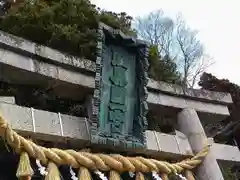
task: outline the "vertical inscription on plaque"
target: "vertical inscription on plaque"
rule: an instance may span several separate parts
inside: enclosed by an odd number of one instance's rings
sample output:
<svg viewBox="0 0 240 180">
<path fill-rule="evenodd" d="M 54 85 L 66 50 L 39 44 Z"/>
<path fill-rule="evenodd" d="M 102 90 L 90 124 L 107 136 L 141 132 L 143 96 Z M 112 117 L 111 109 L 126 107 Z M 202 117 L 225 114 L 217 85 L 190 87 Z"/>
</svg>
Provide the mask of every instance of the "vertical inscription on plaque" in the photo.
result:
<svg viewBox="0 0 240 180">
<path fill-rule="evenodd" d="M 148 79 L 147 75 L 148 65 L 148 46 L 143 42 L 138 40 L 134 37 L 126 36 L 121 32 L 114 29 L 104 24 L 100 23 L 99 26 L 99 33 L 96 65 L 95 88 L 93 96 L 93 100 L 91 122 L 91 143 L 104 144 L 117 147 L 134 148 L 145 148 L 145 137 L 144 132 L 147 124 L 146 120 L 147 108 L 147 83 Z"/>
<path fill-rule="evenodd" d="M 126 74 L 127 68 L 124 64 L 124 60 L 122 56 L 121 56 L 116 52 L 112 52 L 113 54 L 112 53 L 111 65 L 113 69 L 113 72 L 109 79 L 111 84 L 109 108 L 108 120 L 110 125 L 110 129 L 111 133 L 114 138 L 118 138 L 119 135 L 122 134 L 124 121 L 125 117 L 126 107 L 125 102 L 126 104 L 126 88 L 128 81 L 127 83 Z"/>
</svg>

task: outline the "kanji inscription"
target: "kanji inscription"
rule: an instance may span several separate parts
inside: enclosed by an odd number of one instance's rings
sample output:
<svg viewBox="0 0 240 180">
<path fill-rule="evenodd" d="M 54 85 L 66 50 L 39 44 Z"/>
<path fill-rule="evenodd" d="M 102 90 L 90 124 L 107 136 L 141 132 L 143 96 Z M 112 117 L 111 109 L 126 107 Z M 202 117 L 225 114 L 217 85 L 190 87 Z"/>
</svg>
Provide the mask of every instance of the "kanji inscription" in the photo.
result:
<svg viewBox="0 0 240 180">
<path fill-rule="evenodd" d="M 113 146 L 130 147 L 130 148 L 139 147 L 145 147 L 144 131 L 146 126 L 146 121 L 147 105 L 146 101 L 147 97 L 147 71 L 148 65 L 147 56 L 148 56 L 146 44 L 131 38 L 122 34 L 124 33 L 113 33 L 112 29 L 102 24 L 99 29 L 98 53 L 96 61 L 96 65 L 95 88 L 93 96 L 93 101 L 91 121 L 91 143 L 106 144 Z"/>
<path fill-rule="evenodd" d="M 108 119 L 110 123 L 110 127 L 111 133 L 114 138 L 118 138 L 119 134 L 121 134 L 124 121 L 125 117 L 126 108 L 125 104 L 126 92 L 127 79 L 126 78 L 126 72 L 127 68 L 124 65 L 124 61 L 123 57 L 118 54 L 117 52 L 113 52 L 111 64 L 113 67 L 113 72 L 111 78 L 110 76 L 111 86 L 110 98 L 109 107 L 109 112 Z"/>
</svg>

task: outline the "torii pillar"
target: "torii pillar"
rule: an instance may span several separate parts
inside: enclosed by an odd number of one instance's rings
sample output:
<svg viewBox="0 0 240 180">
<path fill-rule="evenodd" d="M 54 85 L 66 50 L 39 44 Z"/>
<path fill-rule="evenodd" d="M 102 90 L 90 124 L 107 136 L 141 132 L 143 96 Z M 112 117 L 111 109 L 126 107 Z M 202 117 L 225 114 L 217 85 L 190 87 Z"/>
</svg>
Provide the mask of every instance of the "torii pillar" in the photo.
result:
<svg viewBox="0 0 240 180">
<path fill-rule="evenodd" d="M 178 113 L 178 120 L 179 130 L 186 135 L 188 139 L 192 149 L 194 153 L 197 153 L 203 149 L 206 144 L 208 140 L 203 127 L 197 113 L 194 109 L 190 108 L 187 108 Z M 224 180 L 222 173 L 215 157 L 212 151 L 210 150 L 209 154 L 207 155 L 202 163 L 196 170 L 196 176 L 197 176 L 199 180 Z"/>
</svg>

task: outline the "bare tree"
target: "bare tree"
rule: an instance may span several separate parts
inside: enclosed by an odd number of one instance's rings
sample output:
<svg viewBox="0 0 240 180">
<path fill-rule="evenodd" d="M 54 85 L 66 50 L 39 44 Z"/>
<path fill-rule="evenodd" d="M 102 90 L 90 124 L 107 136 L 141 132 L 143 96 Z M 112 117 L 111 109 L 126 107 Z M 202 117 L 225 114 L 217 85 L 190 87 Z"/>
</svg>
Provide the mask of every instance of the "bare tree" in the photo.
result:
<svg viewBox="0 0 240 180">
<path fill-rule="evenodd" d="M 187 79 L 187 83 L 188 87 L 193 88 L 196 86 L 198 81 L 202 74 L 203 73 L 205 72 L 207 68 L 214 64 L 214 61 L 213 63 L 212 58 L 207 55 L 203 55 L 196 63 L 194 67 L 193 65 L 189 70 L 188 76 Z"/>
<path fill-rule="evenodd" d="M 170 56 L 171 54 L 171 49 L 173 37 L 174 24 L 173 20 L 167 17 L 165 17 L 163 11 L 159 10 L 160 11 L 152 12 L 144 17 L 140 17 L 136 18 L 135 22 L 137 31 L 138 31 L 138 35 L 145 40 L 149 41 L 152 45 L 154 45 L 158 46 L 160 56 L 166 56 L 164 55 Z"/>
<path fill-rule="evenodd" d="M 195 86 L 199 77 L 208 67 L 212 65 L 212 60 L 206 53 L 205 55 L 205 50 L 203 45 L 197 38 L 197 31 L 195 31 L 189 28 L 186 24 L 181 15 L 177 15 L 176 32 L 176 46 L 179 50 L 178 54 L 178 58 L 177 58 L 179 66 L 182 70 L 181 69 L 183 76 L 183 85 L 192 88 Z"/>
<path fill-rule="evenodd" d="M 182 73 L 183 83 L 184 87 L 194 87 L 199 77 L 212 63 L 212 59 L 207 56 L 203 45 L 197 38 L 197 32 L 189 28 L 186 24 L 181 15 L 177 16 L 176 20 L 174 20 L 165 16 L 164 15 L 163 11 L 159 10 L 161 11 L 152 12 L 148 15 L 144 17 L 140 17 L 136 18 L 136 28 L 139 36 L 145 40 L 149 41 L 153 45 L 157 45 L 159 50 L 159 54 L 163 57 L 164 56 L 168 57 L 174 61 L 178 64 L 178 70 Z"/>
</svg>

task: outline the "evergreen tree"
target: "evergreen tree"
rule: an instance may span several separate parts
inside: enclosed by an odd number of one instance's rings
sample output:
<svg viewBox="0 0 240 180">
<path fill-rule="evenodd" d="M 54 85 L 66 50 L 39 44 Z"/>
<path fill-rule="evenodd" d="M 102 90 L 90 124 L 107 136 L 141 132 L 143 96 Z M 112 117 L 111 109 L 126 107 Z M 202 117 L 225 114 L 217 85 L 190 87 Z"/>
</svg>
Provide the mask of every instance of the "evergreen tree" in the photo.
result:
<svg viewBox="0 0 240 180">
<path fill-rule="evenodd" d="M 98 23 L 101 21 L 115 28 L 119 28 L 126 33 L 130 32 L 131 20 L 132 18 L 124 13 L 118 13 L 120 14 L 102 10 L 96 7 L 87 0 L 62 0 L 58 1 L 54 0 L 50 1 L 40 0 L 36 0 L 32 1 L 25 1 L 14 7 L 12 7 L 8 14 L 1 20 L 0 25 L 1 30 L 5 31 L 18 36 L 31 40 L 35 42 L 55 48 L 65 52 L 79 56 L 83 56 L 92 60 L 95 59 L 97 32 Z"/>
<path fill-rule="evenodd" d="M 181 84 L 181 76 L 177 69 L 177 67 L 176 63 L 167 56 L 161 57 L 159 53 L 158 48 L 157 46 L 151 46 L 149 52 L 149 59 L 150 65 L 149 72 L 149 76 L 154 79 L 160 81 L 164 81 L 170 83 L 177 84 Z"/>
<path fill-rule="evenodd" d="M 32 0 L 34 1 L 25 0 L 11 8 L 6 16 L 0 20 L 0 29 L 4 31 L 47 46 L 60 50 L 69 54 L 87 58 L 91 60 L 95 60 L 98 22 L 102 22 L 116 29 L 121 29 L 125 34 L 136 36 L 136 31 L 131 28 L 132 24 L 132 17 L 123 12 L 119 13 L 103 10 L 90 3 L 90 0 L 53 0 L 49 1 L 45 0 Z M 172 83 L 180 83 L 180 76 L 177 70 L 176 64 L 166 56 L 161 58 L 157 50 L 153 45 L 150 49 L 149 59 L 151 68 L 150 68 L 149 73 L 150 77 L 156 80 L 160 80 Z"/>
</svg>

